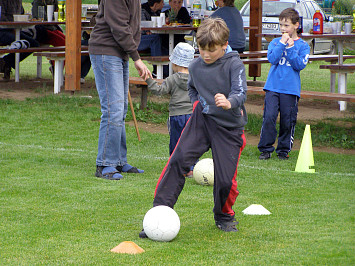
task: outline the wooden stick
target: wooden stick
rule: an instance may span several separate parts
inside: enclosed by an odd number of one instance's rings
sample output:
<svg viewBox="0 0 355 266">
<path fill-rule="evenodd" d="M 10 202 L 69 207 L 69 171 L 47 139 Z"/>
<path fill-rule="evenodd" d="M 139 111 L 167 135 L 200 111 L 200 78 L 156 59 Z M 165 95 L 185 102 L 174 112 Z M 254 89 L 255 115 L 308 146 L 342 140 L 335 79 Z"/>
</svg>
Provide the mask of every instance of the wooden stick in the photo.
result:
<svg viewBox="0 0 355 266">
<path fill-rule="evenodd" d="M 139 132 L 138 125 L 135 114 L 132 101 L 129 89 L 128 92 L 128 99 L 130 106 L 133 118 L 136 131 L 137 135 L 139 141 L 141 141 L 140 135 Z"/>
</svg>

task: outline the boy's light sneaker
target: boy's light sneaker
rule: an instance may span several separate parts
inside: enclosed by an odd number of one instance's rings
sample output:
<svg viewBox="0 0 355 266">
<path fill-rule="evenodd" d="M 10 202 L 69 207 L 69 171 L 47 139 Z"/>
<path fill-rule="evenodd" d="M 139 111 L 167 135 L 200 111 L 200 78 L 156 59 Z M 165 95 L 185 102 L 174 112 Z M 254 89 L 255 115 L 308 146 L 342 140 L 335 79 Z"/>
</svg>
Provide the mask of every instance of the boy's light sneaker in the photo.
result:
<svg viewBox="0 0 355 266">
<path fill-rule="evenodd" d="M 289 155 L 285 153 L 280 153 L 276 156 L 281 160 L 288 160 L 289 159 Z"/>
<path fill-rule="evenodd" d="M 238 229 L 235 227 L 240 223 L 237 221 L 220 221 L 216 222 L 215 221 L 216 225 L 220 230 L 227 232 L 238 232 Z"/>
<path fill-rule="evenodd" d="M 271 158 L 271 153 L 269 152 L 262 152 L 260 156 L 259 157 L 260 160 L 266 160 Z"/>
</svg>

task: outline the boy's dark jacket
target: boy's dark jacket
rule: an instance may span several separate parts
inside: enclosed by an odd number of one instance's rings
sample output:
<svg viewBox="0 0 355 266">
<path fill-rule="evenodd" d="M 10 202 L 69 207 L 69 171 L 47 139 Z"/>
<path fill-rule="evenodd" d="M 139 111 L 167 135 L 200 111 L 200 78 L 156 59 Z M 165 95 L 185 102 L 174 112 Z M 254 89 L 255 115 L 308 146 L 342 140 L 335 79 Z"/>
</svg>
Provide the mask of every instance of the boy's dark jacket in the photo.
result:
<svg viewBox="0 0 355 266">
<path fill-rule="evenodd" d="M 189 93 L 192 102 L 199 100 L 203 108 L 203 113 L 210 116 L 218 125 L 228 128 L 243 128 L 247 122 L 247 114 L 244 105 L 246 99 L 247 85 L 244 65 L 241 61 L 237 52 L 229 52 L 211 64 L 206 64 L 201 57 L 194 59 L 189 66 L 189 72 L 190 74 L 188 83 Z M 231 109 L 227 110 L 216 106 L 214 96 L 218 93 L 224 94 L 231 104 Z"/>
</svg>

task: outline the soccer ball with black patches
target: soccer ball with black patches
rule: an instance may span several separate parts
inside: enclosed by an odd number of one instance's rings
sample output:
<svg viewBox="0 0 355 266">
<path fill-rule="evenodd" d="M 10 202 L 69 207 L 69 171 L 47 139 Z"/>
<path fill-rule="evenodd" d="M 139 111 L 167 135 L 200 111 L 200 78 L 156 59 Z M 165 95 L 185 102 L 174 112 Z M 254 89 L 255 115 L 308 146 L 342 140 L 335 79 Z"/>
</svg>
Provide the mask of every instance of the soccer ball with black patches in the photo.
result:
<svg viewBox="0 0 355 266">
<path fill-rule="evenodd" d="M 177 235 L 180 229 L 180 221 L 179 217 L 175 211 L 171 208 L 167 206 L 157 206 L 150 209 L 146 214 L 143 221 L 143 229 L 146 234 L 151 240 L 167 242 L 173 240 Z"/>
<path fill-rule="evenodd" d="M 213 159 L 209 158 L 208 158 L 198 161 L 193 170 L 193 177 L 198 184 L 203 185 L 208 185 L 213 186 L 214 182 L 214 170 Z"/>
</svg>

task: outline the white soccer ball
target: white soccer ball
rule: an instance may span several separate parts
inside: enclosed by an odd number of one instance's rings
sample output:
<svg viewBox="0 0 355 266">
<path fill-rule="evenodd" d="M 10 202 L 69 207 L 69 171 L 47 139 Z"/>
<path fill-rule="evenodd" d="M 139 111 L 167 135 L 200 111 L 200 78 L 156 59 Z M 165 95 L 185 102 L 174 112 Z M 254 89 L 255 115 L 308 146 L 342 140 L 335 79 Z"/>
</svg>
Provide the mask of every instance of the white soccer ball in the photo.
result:
<svg viewBox="0 0 355 266">
<path fill-rule="evenodd" d="M 180 222 L 179 217 L 175 211 L 171 208 L 167 206 L 157 206 L 150 209 L 146 214 L 143 221 L 143 229 L 146 234 L 151 240 L 167 242 L 173 240 L 177 235 L 180 229 Z"/>
<path fill-rule="evenodd" d="M 193 170 L 193 177 L 198 184 L 203 185 L 208 185 L 213 186 L 214 182 L 214 170 L 213 159 L 209 158 L 208 158 L 198 161 Z"/>
</svg>

